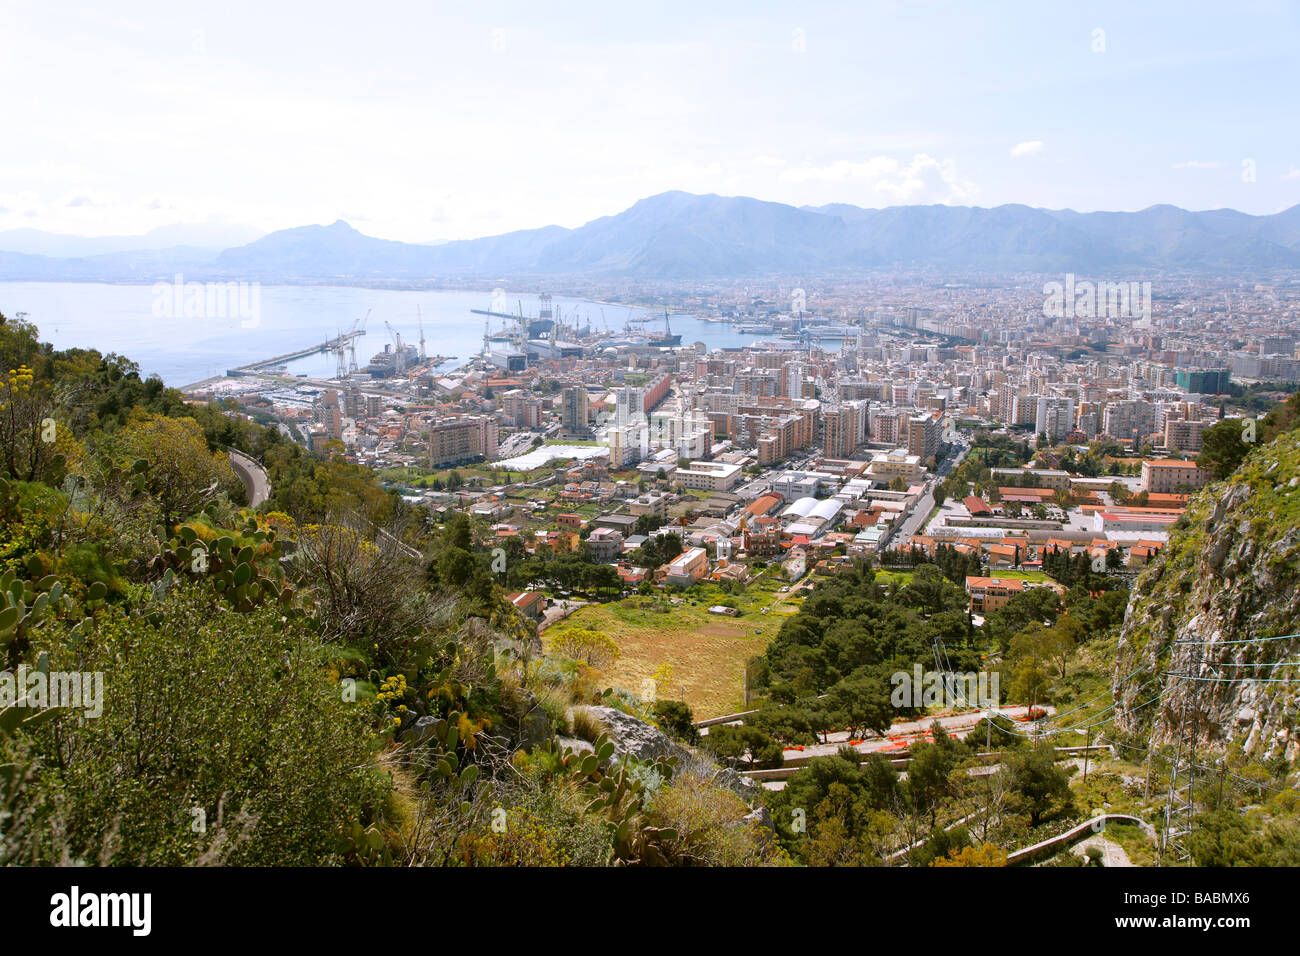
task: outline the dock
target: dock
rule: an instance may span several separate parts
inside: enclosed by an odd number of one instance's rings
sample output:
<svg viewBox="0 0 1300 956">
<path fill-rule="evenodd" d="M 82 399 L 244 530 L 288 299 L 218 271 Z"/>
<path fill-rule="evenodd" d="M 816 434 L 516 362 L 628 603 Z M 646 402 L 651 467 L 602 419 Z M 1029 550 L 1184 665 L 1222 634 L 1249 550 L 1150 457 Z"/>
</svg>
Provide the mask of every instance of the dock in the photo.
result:
<svg viewBox="0 0 1300 956">
<path fill-rule="evenodd" d="M 302 358 L 320 353 L 335 352 L 349 344 L 352 339 L 364 334 L 364 332 L 350 332 L 328 339 L 320 344 L 226 370 L 227 376 L 232 377 L 254 374 L 268 367 L 280 365 Z"/>
</svg>

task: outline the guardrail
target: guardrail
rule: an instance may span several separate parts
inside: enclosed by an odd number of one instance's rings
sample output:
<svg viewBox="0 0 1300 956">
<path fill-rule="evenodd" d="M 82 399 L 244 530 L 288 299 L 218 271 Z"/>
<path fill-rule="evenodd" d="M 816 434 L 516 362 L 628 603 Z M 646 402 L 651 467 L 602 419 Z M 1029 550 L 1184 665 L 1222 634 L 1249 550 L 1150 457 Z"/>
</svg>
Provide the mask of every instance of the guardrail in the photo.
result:
<svg viewBox="0 0 1300 956">
<path fill-rule="evenodd" d="M 1047 855 L 1085 835 L 1085 831 L 1100 832 L 1098 825 L 1103 829 L 1108 821 L 1112 821 L 1138 825 L 1154 842 L 1155 831 L 1153 826 L 1140 818 L 1129 814 L 1100 814 L 1066 832 L 1010 854 L 1006 857 L 1008 866 L 1030 862 L 1042 855 Z"/>
<path fill-rule="evenodd" d="M 785 780 L 819 756 L 834 756 L 829 754 L 813 755 L 799 754 L 786 758 L 782 767 L 766 769 L 742 770 L 743 775 L 759 781 L 766 780 Z M 1109 745 L 1055 747 L 1056 759 L 1066 759 L 1081 755 L 1086 752 L 1104 751 L 1113 752 Z M 1008 756 L 1009 752 L 986 752 L 975 755 L 983 764 L 992 764 Z M 895 769 L 904 769 L 912 761 L 910 756 L 884 757 Z M 884 752 L 876 751 L 860 752 L 860 765 L 873 756 L 885 756 Z"/>
</svg>

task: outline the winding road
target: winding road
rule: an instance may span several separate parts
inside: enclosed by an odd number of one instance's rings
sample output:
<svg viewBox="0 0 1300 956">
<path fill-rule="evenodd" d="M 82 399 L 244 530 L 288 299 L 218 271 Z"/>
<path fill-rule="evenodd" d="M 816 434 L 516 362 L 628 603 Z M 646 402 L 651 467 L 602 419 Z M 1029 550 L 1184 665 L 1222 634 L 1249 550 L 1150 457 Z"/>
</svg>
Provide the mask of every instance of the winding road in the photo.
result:
<svg viewBox="0 0 1300 956">
<path fill-rule="evenodd" d="M 254 459 L 242 452 L 228 448 L 228 455 L 232 468 L 246 489 L 250 508 L 257 508 L 270 497 L 270 485 L 269 478 L 264 468 Z"/>
</svg>

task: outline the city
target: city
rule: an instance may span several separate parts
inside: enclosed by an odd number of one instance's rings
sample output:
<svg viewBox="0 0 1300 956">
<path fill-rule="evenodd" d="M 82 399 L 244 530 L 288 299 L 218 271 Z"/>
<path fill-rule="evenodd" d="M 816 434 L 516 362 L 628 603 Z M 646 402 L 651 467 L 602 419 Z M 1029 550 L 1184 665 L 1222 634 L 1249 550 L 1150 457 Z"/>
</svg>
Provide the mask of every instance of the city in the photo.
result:
<svg viewBox="0 0 1300 956">
<path fill-rule="evenodd" d="M 1294 123 L 1300 0 L 1054 4 L 895 0 L 633 5 L 387 2 L 368 5 L 137 0 L 109 6 L 11 0 L 0 13 L 8 149 L 0 158 L 0 883 L 17 940 L 139 938 L 226 945 L 520 948 L 596 920 L 605 936 L 660 915 L 708 914 L 711 937 L 746 938 L 745 910 L 718 902 L 722 880 L 787 925 L 837 913 L 846 886 L 868 892 L 869 945 L 924 947 L 973 907 L 1007 914 L 960 924 L 1032 948 L 1146 930 L 1285 933 L 1291 892 L 1276 871 L 1300 866 L 1300 126 Z M 528 892 L 535 870 L 555 871 L 546 900 Z M 429 889 L 452 908 L 412 913 Z M 942 922 L 895 916 L 906 903 Z"/>
<path fill-rule="evenodd" d="M 438 514 L 468 512 L 501 542 L 516 539 L 530 556 L 540 548 L 581 552 L 616 569 L 628 592 L 647 578 L 655 585 L 750 579 L 752 562 L 779 563 L 792 581 L 860 558 L 946 545 L 976 557 L 990 574 L 967 579 L 973 611 L 981 613 L 1023 586 L 1044 583 L 1043 552 L 1062 552 L 1137 571 L 1162 548 L 1188 497 L 1212 477 L 1196 464 L 1204 433 L 1249 395 L 1256 402 L 1282 398 L 1300 381 L 1298 288 L 1195 282 L 1160 282 L 1156 309 L 1146 317 L 1055 315 L 1029 280 L 1021 291 L 1006 284 L 884 292 L 830 290 L 820 311 L 821 294 L 778 288 L 744 303 L 725 295 L 682 292 L 661 298 L 672 309 L 693 306 L 704 320 L 734 324 L 756 337 L 742 346 L 710 350 L 702 344 L 653 344 L 644 336 L 561 327 L 544 292 L 537 316 L 516 318 L 473 359 L 450 371 L 409 345 L 398 375 L 389 344 L 358 374 L 313 381 L 247 372 L 190 390 L 192 400 L 234 399 L 244 411 L 266 415 L 315 453 L 336 454 L 375 469 L 389 487 Z M 949 480 L 980 435 L 1016 445 L 1003 467 L 982 468 L 976 481 Z M 651 536 L 671 534 L 686 548 L 681 566 L 637 567 L 628 558 Z M 792 296 L 785 309 L 772 307 L 782 292 Z"/>
</svg>

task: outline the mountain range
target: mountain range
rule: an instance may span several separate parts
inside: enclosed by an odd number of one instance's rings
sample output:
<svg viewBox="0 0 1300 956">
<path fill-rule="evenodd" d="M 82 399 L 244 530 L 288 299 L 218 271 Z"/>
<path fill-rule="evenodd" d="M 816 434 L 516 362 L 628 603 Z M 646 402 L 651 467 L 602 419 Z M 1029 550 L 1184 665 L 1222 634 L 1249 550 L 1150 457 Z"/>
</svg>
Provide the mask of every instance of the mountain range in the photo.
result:
<svg viewBox="0 0 1300 956">
<path fill-rule="evenodd" d="M 437 244 L 413 244 L 366 236 L 343 221 L 286 229 L 219 250 L 190 243 L 152 248 L 128 243 L 74 255 L 39 254 L 40 242 L 29 234 L 18 251 L 0 251 L 0 280 L 157 281 L 182 271 L 188 279 L 238 279 L 278 282 L 362 282 L 497 279 L 507 277 L 626 278 L 646 280 L 698 279 L 769 275 L 803 276 L 881 271 L 1015 273 L 1180 272 L 1210 274 L 1259 274 L 1300 270 L 1300 205 L 1263 217 L 1228 209 L 1194 212 L 1162 204 L 1136 212 L 1074 212 L 1011 204 L 990 208 L 935 205 L 868 209 L 846 204 L 800 207 L 748 198 L 671 192 L 645 198 L 622 212 L 571 229 L 555 226 Z M 0 233 L 0 249 L 15 248 L 10 233 Z"/>
</svg>

